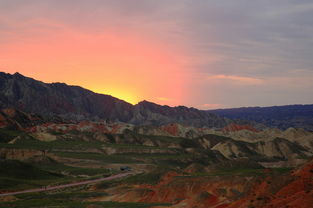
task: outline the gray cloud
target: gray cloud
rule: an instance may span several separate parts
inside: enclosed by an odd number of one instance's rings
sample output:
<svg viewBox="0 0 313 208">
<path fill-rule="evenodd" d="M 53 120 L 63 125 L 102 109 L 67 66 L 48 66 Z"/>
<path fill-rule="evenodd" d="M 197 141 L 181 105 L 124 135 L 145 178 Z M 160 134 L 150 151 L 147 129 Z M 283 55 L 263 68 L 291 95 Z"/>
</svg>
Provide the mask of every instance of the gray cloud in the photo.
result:
<svg viewBox="0 0 313 208">
<path fill-rule="evenodd" d="M 64 0 L 60 1 L 48 0 L 44 1 L 40 0 L 11 0 L 9 1 L 0 1 L 0 43 L 7 42 L 11 40 L 15 33 L 22 33 L 30 27 L 50 27 L 53 31 L 58 23 L 62 27 L 69 27 L 86 32 L 91 31 L 104 31 L 108 28 L 119 30 L 135 31 L 142 34 L 162 41 L 174 47 L 184 48 L 184 52 L 181 56 L 185 63 L 186 70 L 198 74 L 197 78 L 191 80 L 189 88 L 200 93 L 191 99 L 196 101 L 185 104 L 197 106 L 202 104 L 219 103 L 224 106 L 253 105 L 266 105 L 290 103 L 313 102 L 311 92 L 313 80 L 313 4 L 311 0 L 264 0 L 260 1 L 242 0 L 231 1 L 227 0 L 90 0 Z M 199 77 L 206 76 L 221 75 L 239 77 L 248 77 L 265 80 L 266 84 L 247 88 L 233 84 L 225 79 L 220 80 L 214 83 L 202 81 Z M 208 88 L 212 88 L 220 95 L 215 98 L 205 94 Z M 40 20 L 50 20 L 51 25 L 39 25 Z M 299 82 L 297 86 L 289 83 Z M 279 83 L 280 87 L 275 83 Z"/>
</svg>

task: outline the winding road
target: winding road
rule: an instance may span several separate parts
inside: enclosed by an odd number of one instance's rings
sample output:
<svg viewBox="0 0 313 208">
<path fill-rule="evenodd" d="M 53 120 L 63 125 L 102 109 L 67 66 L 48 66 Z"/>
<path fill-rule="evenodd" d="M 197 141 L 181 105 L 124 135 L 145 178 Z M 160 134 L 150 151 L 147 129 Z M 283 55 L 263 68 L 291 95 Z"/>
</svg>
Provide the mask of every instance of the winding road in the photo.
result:
<svg viewBox="0 0 313 208">
<path fill-rule="evenodd" d="M 2 196 L 7 196 L 21 194 L 25 193 L 42 192 L 59 189 L 71 187 L 76 186 L 83 185 L 105 181 L 116 179 L 128 176 L 134 174 L 130 172 L 127 173 L 122 173 L 118 174 L 103 178 L 96 179 L 79 182 L 76 182 L 68 184 L 61 185 L 55 186 L 48 186 L 45 188 L 30 189 L 21 191 L 12 192 L 4 193 L 0 194 L 0 198 Z"/>
</svg>

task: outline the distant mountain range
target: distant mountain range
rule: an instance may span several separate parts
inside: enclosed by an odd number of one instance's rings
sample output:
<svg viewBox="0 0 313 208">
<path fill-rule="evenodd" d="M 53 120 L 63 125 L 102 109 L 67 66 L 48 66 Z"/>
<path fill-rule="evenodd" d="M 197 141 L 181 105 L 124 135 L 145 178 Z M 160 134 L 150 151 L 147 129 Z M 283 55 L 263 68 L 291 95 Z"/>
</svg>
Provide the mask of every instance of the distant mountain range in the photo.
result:
<svg viewBox="0 0 313 208">
<path fill-rule="evenodd" d="M 222 128 L 232 123 L 252 125 L 258 129 L 262 129 L 266 126 L 282 129 L 286 129 L 290 127 L 303 128 L 313 132 L 313 105 L 296 105 L 265 107 L 252 107 L 214 110 L 204 111 L 183 106 L 173 107 L 159 105 L 148 101 L 143 101 L 135 105 L 126 102 L 109 95 L 99 94 L 78 86 L 72 86 L 62 83 L 53 83 L 49 84 L 26 77 L 18 73 L 10 74 L 0 72 L 0 109 L 9 108 L 15 108 L 25 112 L 38 114 L 46 119 L 52 119 L 57 122 L 60 119 L 77 121 L 86 120 L 106 120 L 114 122 L 123 122 L 138 125 L 163 125 L 172 123 L 176 123 L 195 127 Z"/>
<path fill-rule="evenodd" d="M 226 109 L 210 110 L 206 112 L 218 114 L 217 115 L 231 119 L 238 119 L 252 121 L 263 124 L 269 127 L 275 127 L 281 129 L 286 129 L 290 127 L 303 128 L 310 131 L 313 131 L 313 105 L 288 105 L 284 106 L 260 107 L 250 107 L 238 108 Z"/>
<path fill-rule="evenodd" d="M 146 101 L 133 105 L 108 95 L 98 94 L 77 86 L 70 86 L 63 83 L 55 83 L 49 84 L 26 77 L 18 73 L 12 75 L 0 72 L 0 182 L 6 186 L 0 186 L 0 193 L 19 190 L 23 187 L 38 188 L 55 184 L 86 179 L 117 173 L 125 166 L 133 169 L 133 175 L 109 184 L 94 184 L 88 190 L 80 189 L 77 195 L 66 195 L 71 203 L 96 202 L 110 202 L 155 203 L 169 203 L 173 208 L 184 207 L 290 207 L 312 207 L 313 199 L 313 159 L 313 133 L 300 128 L 291 128 L 280 130 L 275 128 L 299 127 L 313 130 L 313 105 L 299 105 L 261 108 L 259 107 L 204 111 L 182 106 L 175 107 L 163 106 Z M 15 202 L 22 205 L 23 201 L 28 204 L 34 199 L 36 204 L 46 204 L 47 200 L 40 202 L 37 194 L 32 198 L 19 199 Z M 4 197 L 0 203 L 4 207 L 14 206 L 15 199 Z M 60 189 L 52 200 L 59 200 L 64 206 L 64 195 Z M 30 179 L 37 183 L 30 184 Z"/>
<path fill-rule="evenodd" d="M 171 123 L 177 123 L 199 127 L 215 127 L 220 128 L 228 125 L 231 121 L 212 113 L 182 106 L 175 107 L 163 106 L 146 101 L 142 101 L 136 105 L 131 104 L 111 96 L 96 93 L 78 86 L 70 86 L 63 83 L 53 83 L 49 84 L 26 77 L 18 73 L 12 75 L 6 73 L 0 72 L 0 108 L 16 108 L 25 112 L 34 113 L 47 117 L 53 118 L 58 117 L 62 119 L 75 120 L 109 120 L 115 122 L 119 121 L 139 125 L 161 125 Z"/>
</svg>

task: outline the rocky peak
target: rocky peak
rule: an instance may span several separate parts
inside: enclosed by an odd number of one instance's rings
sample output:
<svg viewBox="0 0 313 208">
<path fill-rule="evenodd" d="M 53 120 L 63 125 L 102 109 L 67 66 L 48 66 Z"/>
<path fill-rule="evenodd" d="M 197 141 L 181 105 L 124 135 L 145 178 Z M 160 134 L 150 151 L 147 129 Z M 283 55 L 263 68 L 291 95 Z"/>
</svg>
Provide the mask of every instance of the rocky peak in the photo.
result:
<svg viewBox="0 0 313 208">
<path fill-rule="evenodd" d="M 44 83 L 22 75 L 18 72 L 12 75 L 4 73 L 0 74 L 0 108 L 14 107 L 26 112 L 37 113 L 43 116 L 55 117 L 56 116 L 70 120 L 106 120 L 117 121 L 141 125 L 159 125 L 171 123 L 178 123 L 201 127 L 205 126 L 212 127 L 224 127 L 228 123 L 227 119 L 222 118 L 213 114 L 184 106 L 172 107 L 164 105 L 160 105 L 144 100 L 134 106 L 124 101 L 108 95 L 95 93 L 89 90 L 76 86 L 71 86 L 64 83 Z"/>
</svg>

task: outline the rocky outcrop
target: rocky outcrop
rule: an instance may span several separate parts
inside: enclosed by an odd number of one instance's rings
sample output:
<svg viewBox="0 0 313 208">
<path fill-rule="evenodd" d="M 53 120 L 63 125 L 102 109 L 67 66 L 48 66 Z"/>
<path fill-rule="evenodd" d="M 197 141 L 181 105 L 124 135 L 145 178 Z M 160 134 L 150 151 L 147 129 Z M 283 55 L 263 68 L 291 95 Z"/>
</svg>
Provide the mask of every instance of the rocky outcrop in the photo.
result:
<svg viewBox="0 0 313 208">
<path fill-rule="evenodd" d="M 36 156 L 43 156 L 45 155 L 45 151 L 36 150 L 30 149 L 14 149 L 0 148 L 0 158 L 6 160 L 26 160 L 32 158 Z"/>
<path fill-rule="evenodd" d="M 188 108 L 184 106 L 173 107 L 165 106 L 161 106 L 147 101 L 143 101 L 134 106 L 134 117 L 128 122 L 138 125 L 161 125 L 173 123 L 177 123 L 190 126 L 199 127 L 213 127 L 220 128 L 225 126 L 231 122 L 230 120 L 214 115 L 216 114 L 207 113 L 194 108 Z"/>
<path fill-rule="evenodd" d="M 9 106 L 18 108 L 28 112 L 37 113 L 46 116 L 60 116 L 67 119 L 75 119 L 73 120 L 88 118 L 96 119 L 99 118 L 110 119 L 114 120 L 117 119 L 122 121 L 127 120 L 130 116 L 129 110 L 131 109 L 132 105 L 108 95 L 100 95 L 76 86 L 70 86 L 60 83 L 47 84 L 24 76 L 18 73 L 13 75 L 2 73 L 0 73 L 0 93 L 1 95 L 0 106 L 6 107 Z"/>
<path fill-rule="evenodd" d="M 32 134 L 33 138 L 35 138 L 41 141 L 43 141 L 48 142 L 57 140 L 57 136 L 55 135 L 53 135 L 48 133 L 38 132 L 40 133 L 36 133 Z"/>
<path fill-rule="evenodd" d="M 87 201 L 112 201 L 125 202 L 168 203 L 172 204 L 169 208 L 243 208 L 251 207 L 258 208 L 283 208 L 287 207 L 294 208 L 311 208 L 313 203 L 313 160 L 302 167 L 286 174 L 277 174 L 265 169 L 263 177 L 253 176 L 212 176 L 208 177 L 202 176 L 188 176 L 179 174 L 175 172 L 169 172 L 163 176 L 159 182 L 155 185 L 138 185 L 120 184 L 119 186 L 108 188 L 104 190 L 107 196 L 95 197 Z M 99 191 L 96 186 L 91 189 Z"/>
<path fill-rule="evenodd" d="M 208 112 L 214 113 L 224 117 L 231 119 L 239 119 L 247 121 L 253 121 L 271 128 L 277 128 L 285 130 L 291 127 L 296 128 L 303 128 L 309 131 L 313 131 L 313 105 L 287 105 L 285 106 L 259 107 L 250 107 L 227 109 L 209 110 Z"/>
<path fill-rule="evenodd" d="M 6 128 L 23 130 L 24 128 L 40 124 L 44 122 L 40 116 L 32 114 L 29 114 L 13 108 L 5 108 L 0 110 L 0 128 Z"/>
<path fill-rule="evenodd" d="M 309 152 L 313 153 L 313 133 L 311 132 L 306 131 L 303 129 L 288 128 L 287 130 L 283 131 L 282 131 L 278 129 L 267 129 L 260 131 L 257 132 L 244 129 L 245 130 L 231 131 L 223 131 L 211 130 L 210 133 L 231 138 L 238 141 L 250 142 L 270 142 L 278 138 L 283 138 L 291 142 L 301 146 L 305 148 Z"/>
<path fill-rule="evenodd" d="M 302 167 L 294 171 L 289 174 L 284 176 L 274 177 L 268 177 L 263 181 L 255 185 L 255 186 L 249 195 L 225 207 L 230 208 L 244 208 L 248 207 L 263 208 L 283 208 L 287 207 L 292 208 L 311 208 L 313 203 L 313 160 Z"/>
<path fill-rule="evenodd" d="M 24 76 L 18 73 L 12 74 L 0 73 L 0 108 L 13 107 L 27 112 L 36 113 L 52 119 L 59 117 L 68 120 L 105 120 L 125 122 L 140 125 L 161 125 L 171 123 L 178 123 L 200 127 L 204 126 L 211 127 L 223 127 L 229 123 L 229 119 L 225 119 L 214 114 L 192 108 L 188 108 L 183 106 L 173 107 L 159 105 L 145 101 L 141 102 L 134 106 L 126 102 L 108 95 L 98 94 L 77 86 L 70 86 L 63 83 L 57 83 L 47 84 Z"/>
<path fill-rule="evenodd" d="M 195 139 L 204 149 L 208 149 L 220 152 L 223 156 L 229 159 L 244 158 L 249 158 L 250 160 L 263 162 L 262 165 L 266 166 L 281 167 L 293 167 L 305 162 L 305 158 L 310 158 L 313 154 L 312 152 L 313 148 L 307 148 L 293 141 L 281 138 L 276 138 L 264 140 L 250 141 L 242 141 L 228 137 L 221 136 L 215 135 L 205 135 Z M 264 162 L 268 160 L 269 164 Z M 278 163 L 271 163 L 275 161 Z M 280 162 L 285 161 L 284 164 Z"/>
<path fill-rule="evenodd" d="M 142 202 L 165 203 L 169 203 L 173 204 L 172 208 L 189 207 L 201 208 L 208 207 L 217 207 L 220 205 L 227 205 L 245 195 L 253 186 L 255 182 L 255 178 L 247 177 L 222 177 L 218 176 L 214 177 L 197 177 L 179 176 L 179 174 L 174 172 L 169 172 L 163 176 L 157 185 L 135 185 L 131 187 L 129 185 L 126 187 L 122 185 L 122 186 L 106 189 L 107 197 L 100 197 L 91 199 L 91 201 L 108 201 L 131 202 Z"/>
<path fill-rule="evenodd" d="M 304 162 L 304 159 L 313 155 L 313 134 L 302 129 L 296 129 L 290 128 L 285 131 L 281 131 L 277 129 L 268 129 L 261 131 L 247 130 L 251 127 L 245 129 L 237 128 L 234 130 L 217 130 L 206 128 L 199 128 L 177 124 L 171 124 L 160 126 L 137 126 L 125 123 L 113 123 L 84 121 L 83 122 L 68 124 L 48 123 L 32 127 L 27 129 L 36 138 L 42 141 L 52 141 L 58 138 L 67 138 L 78 139 L 86 141 L 97 141 L 116 144 L 139 145 L 143 145 L 153 147 L 172 148 L 181 149 L 188 153 L 194 153 L 200 150 L 214 151 L 218 152 L 228 159 L 245 158 L 260 162 L 267 167 L 275 166 L 278 167 L 282 165 L 295 166 Z M 112 154 L 141 151 L 145 151 L 145 153 L 157 152 L 161 153 L 163 151 L 157 149 L 133 150 L 119 149 L 111 147 L 106 147 L 105 152 Z M 152 136 L 161 136 L 167 139 L 158 139 Z M 282 161 L 289 161 L 283 164 Z M 274 160 L 278 163 L 273 164 Z"/>
<path fill-rule="evenodd" d="M 232 124 L 229 125 L 223 128 L 222 131 L 231 132 L 237 131 L 246 130 L 254 132 L 258 132 L 259 131 L 252 126 L 250 125 L 240 125 L 232 123 Z"/>
</svg>

